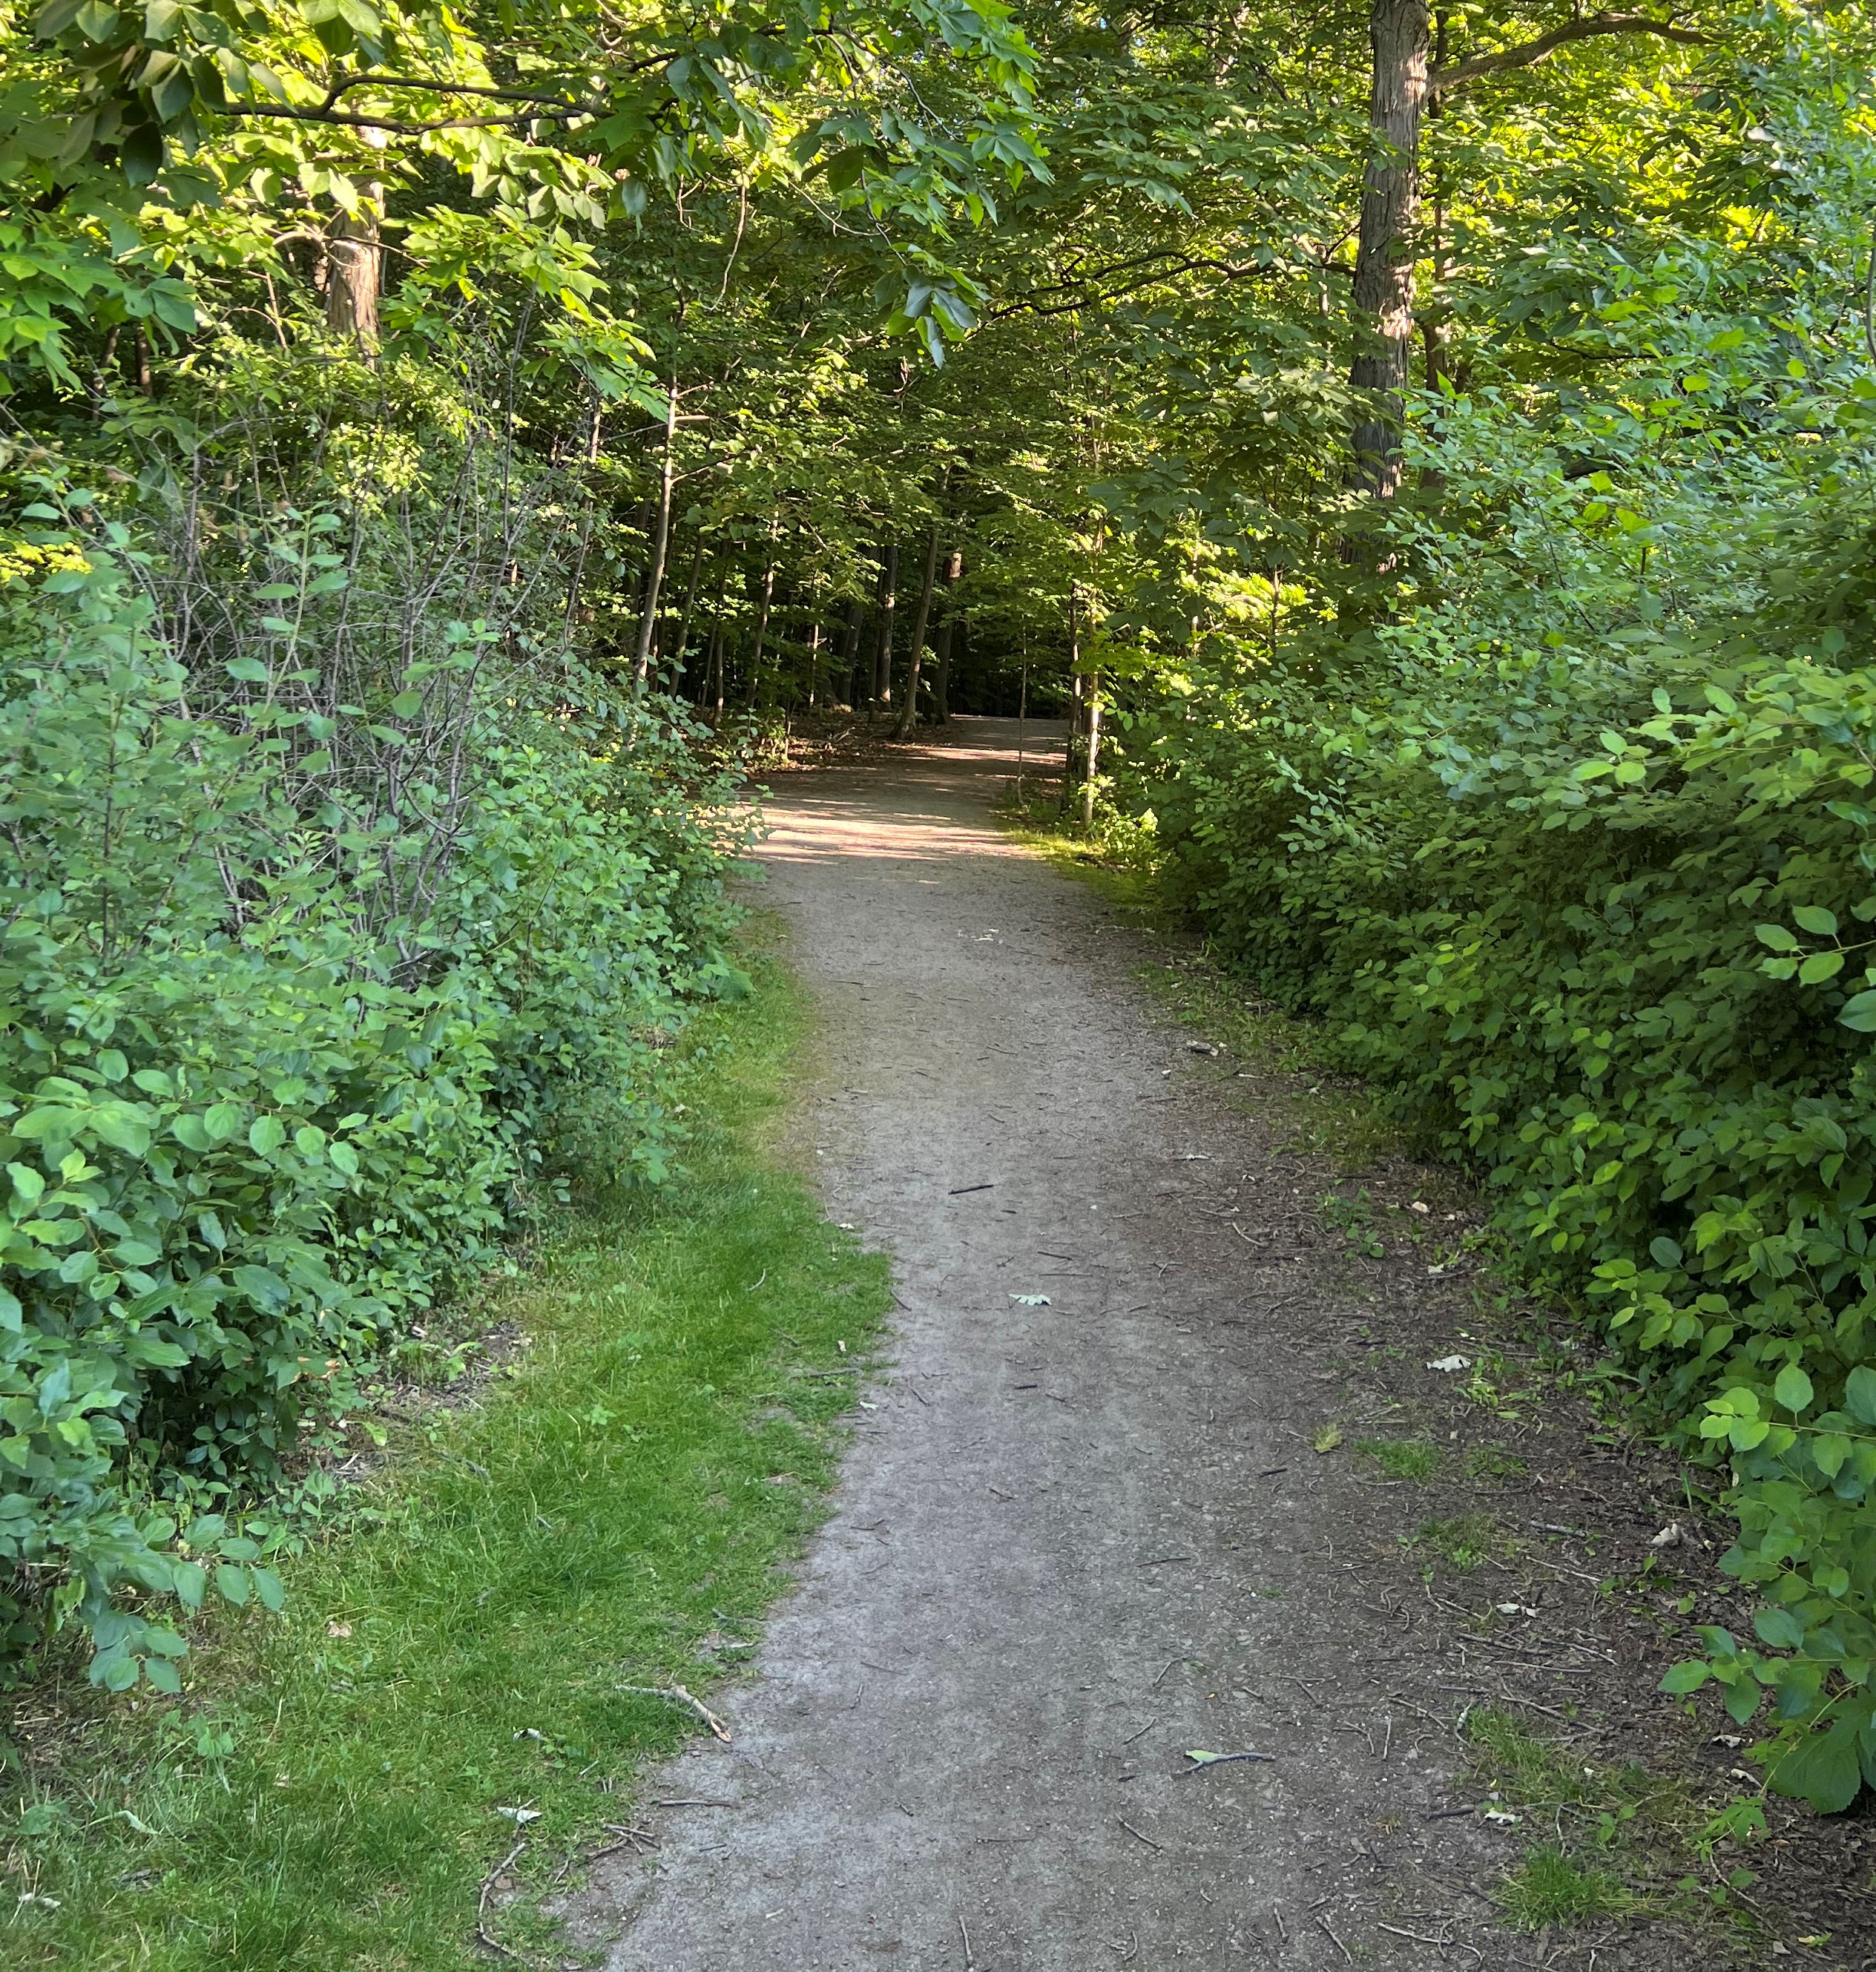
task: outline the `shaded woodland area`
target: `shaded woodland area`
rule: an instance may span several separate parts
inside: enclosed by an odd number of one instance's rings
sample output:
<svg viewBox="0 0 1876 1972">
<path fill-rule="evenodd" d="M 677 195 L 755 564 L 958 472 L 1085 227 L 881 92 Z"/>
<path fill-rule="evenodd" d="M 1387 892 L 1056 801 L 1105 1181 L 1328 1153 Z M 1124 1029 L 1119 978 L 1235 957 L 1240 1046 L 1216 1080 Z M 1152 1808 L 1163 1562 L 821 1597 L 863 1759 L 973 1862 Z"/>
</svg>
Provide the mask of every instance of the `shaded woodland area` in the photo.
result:
<svg viewBox="0 0 1876 1972">
<path fill-rule="evenodd" d="M 865 716 L 883 743 L 961 710 L 1066 710 L 1070 813 L 1115 854 L 1146 860 L 1264 994 L 1313 1019 L 1437 1148 L 1488 1176 L 1508 1254 L 1602 1323 L 1636 1409 L 1730 1499 L 1757 1619 L 1673 1673 L 1763 1733 L 1771 1784 L 1840 1810 L 1876 1774 L 1876 1435 L 1873 856 L 1876 122 L 1867 11 L 1797 0 L 1592 12 L 1547 4 L 1179 0 L 1109 11 L 1040 0 L 390 7 L 366 0 L 51 0 L 9 15 L 0 132 L 5 694 L 0 694 L 0 1082 L 11 1212 L 0 1308 L 0 1541 L 11 1660 L 83 1631 L 109 1687 L 180 1688 L 178 1610 L 285 1593 L 249 1511 L 385 1345 L 497 1254 L 534 1198 L 602 1168 L 657 1184 L 671 1159 L 660 1052 L 700 1004 L 740 990 L 722 883 L 746 833 L 739 777 L 780 720 Z"/>
</svg>

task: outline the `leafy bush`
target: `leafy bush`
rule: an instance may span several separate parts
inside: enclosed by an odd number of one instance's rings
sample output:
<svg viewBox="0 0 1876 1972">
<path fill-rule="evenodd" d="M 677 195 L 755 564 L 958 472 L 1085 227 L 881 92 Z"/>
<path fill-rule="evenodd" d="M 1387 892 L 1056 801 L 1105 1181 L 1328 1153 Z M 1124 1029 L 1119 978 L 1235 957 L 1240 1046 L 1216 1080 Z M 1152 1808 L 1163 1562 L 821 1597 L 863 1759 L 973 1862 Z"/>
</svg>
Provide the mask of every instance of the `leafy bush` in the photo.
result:
<svg viewBox="0 0 1876 1972">
<path fill-rule="evenodd" d="M 545 701 L 521 668 L 484 669 L 450 731 L 455 789 L 446 835 L 308 786 L 307 745 L 338 758 L 367 709 L 293 712 L 268 665 L 239 657 L 227 668 L 259 687 L 245 717 L 204 715 L 209 681 L 180 663 L 150 596 L 158 574 L 120 529 L 80 550 L 53 528 L 15 553 L 0 599 L 0 1160 L 10 1177 L 0 1308 L 0 1554 L 14 1572 L 0 1608 L 11 1661 L 50 1623 L 88 1630 L 101 1683 L 176 1690 L 181 1642 L 161 1612 L 209 1592 L 277 1603 L 281 1587 L 251 1536 L 205 1507 L 278 1478 L 316 1419 L 347 1404 L 355 1368 L 416 1311 L 489 1262 L 521 1187 L 566 1170 L 659 1176 L 669 1153 L 656 1051 L 688 997 L 736 984 L 718 946 L 727 914 L 719 880 L 735 841 L 711 820 L 731 791 L 726 772 L 700 777 L 674 712 L 606 706 L 583 675 L 563 664 Z M 384 888 L 429 857 L 423 914 L 382 909 Z"/>
<path fill-rule="evenodd" d="M 1876 530 L 1823 482 L 1821 514 L 1770 540 L 1737 514 L 1708 514 L 1681 546 L 1728 559 L 1733 573 L 1669 609 L 1610 604 L 1584 622 L 1580 589 L 1428 606 L 1309 671 L 1242 684 L 1225 717 L 1183 734 L 1190 756 L 1153 794 L 1180 882 L 1270 994 L 1326 1020 L 1339 1061 L 1373 1079 L 1446 1151 L 1487 1170 L 1500 1224 L 1538 1275 L 1591 1296 L 1646 1396 L 1690 1442 L 1731 1451 L 1741 1534 L 1724 1566 L 1763 1596 L 1754 1650 L 1715 1630 L 1706 1660 L 1675 1673 L 1672 1690 L 1718 1678 L 1742 1722 L 1772 1699 L 1782 1732 L 1773 1784 L 1835 1809 L 1876 1778 Z M 1552 462 L 1536 492 L 1564 517 L 1548 550 L 1558 567 L 1600 516 Z"/>
</svg>

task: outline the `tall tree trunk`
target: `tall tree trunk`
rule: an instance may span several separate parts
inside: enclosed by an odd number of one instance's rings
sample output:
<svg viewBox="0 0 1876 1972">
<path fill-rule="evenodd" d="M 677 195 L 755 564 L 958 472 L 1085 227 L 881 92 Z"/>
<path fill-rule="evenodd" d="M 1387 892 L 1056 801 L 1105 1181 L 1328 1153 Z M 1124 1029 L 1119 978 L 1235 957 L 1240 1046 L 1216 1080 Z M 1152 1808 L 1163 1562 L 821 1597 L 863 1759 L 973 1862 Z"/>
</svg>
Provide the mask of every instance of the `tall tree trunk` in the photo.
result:
<svg viewBox="0 0 1876 1972">
<path fill-rule="evenodd" d="M 1084 831 L 1091 831 L 1094 819 L 1099 749 L 1101 732 L 1101 706 L 1098 673 L 1089 677 L 1085 691 L 1085 769 L 1082 785 L 1082 821 Z"/>
<path fill-rule="evenodd" d="M 935 648 L 934 711 L 935 723 L 941 726 L 948 724 L 950 717 L 948 700 L 951 653 L 955 616 L 954 586 L 962 574 L 963 559 L 961 549 L 952 548 L 947 555 L 944 578 L 947 593 Z"/>
<path fill-rule="evenodd" d="M 1369 161 L 1365 168 L 1352 297 L 1356 351 L 1350 382 L 1372 400 L 1372 409 L 1352 433 L 1356 482 L 1381 498 L 1395 493 L 1401 479 L 1401 431 L 1413 326 L 1413 230 L 1418 214 L 1419 146 L 1430 75 L 1428 0 L 1372 0 L 1370 31 L 1372 54 Z"/>
<path fill-rule="evenodd" d="M 916 724 L 918 693 L 920 682 L 922 653 L 930 616 L 938 557 L 939 524 L 935 520 L 931 528 L 919 599 L 912 635 L 904 700 L 892 737 L 901 741 L 909 737 Z"/>
<path fill-rule="evenodd" d="M 1062 792 L 1062 807 L 1065 813 L 1083 768 L 1082 740 L 1085 683 L 1079 669 L 1078 589 L 1072 580 L 1069 587 L 1069 614 L 1070 687 L 1069 729 L 1065 747 Z"/>
<path fill-rule="evenodd" d="M 823 636 L 823 627 L 817 612 L 810 629 L 808 683 L 807 704 L 810 710 L 814 709 L 816 704 L 821 664 L 821 653 Z"/>
<path fill-rule="evenodd" d="M 864 604 L 856 599 L 849 603 L 837 674 L 844 683 L 846 699 L 849 710 L 856 709 L 859 697 L 859 653 L 865 612 Z"/>
<path fill-rule="evenodd" d="M 676 375 L 674 372 L 668 399 L 659 495 L 638 633 L 634 665 L 635 688 L 642 694 L 648 681 L 654 629 L 668 552 L 674 475 L 674 441 L 678 418 L 679 397 Z"/>
<path fill-rule="evenodd" d="M 383 185 L 374 181 L 361 186 L 359 208 L 354 215 L 340 214 L 328 234 L 325 300 L 328 327 L 334 332 L 370 350 L 378 341 L 382 255 L 380 224 L 383 204 Z M 372 147 L 382 149 L 388 140 L 384 130 L 368 127 L 361 133 Z"/>
<path fill-rule="evenodd" d="M 891 706 L 891 664 L 899 551 L 897 544 L 889 546 L 882 572 L 879 626 L 874 658 L 873 699 L 877 707 Z"/>
<path fill-rule="evenodd" d="M 676 644 L 676 667 L 673 674 L 674 681 L 687 669 L 689 648 L 688 641 L 698 590 L 705 544 L 703 535 L 700 531 L 688 578 L 686 596 Z"/>
<path fill-rule="evenodd" d="M 752 651 L 747 704 L 752 709 L 755 706 L 759 690 L 761 660 L 773 596 L 776 566 L 772 561 L 765 566 L 761 598 Z"/>
</svg>

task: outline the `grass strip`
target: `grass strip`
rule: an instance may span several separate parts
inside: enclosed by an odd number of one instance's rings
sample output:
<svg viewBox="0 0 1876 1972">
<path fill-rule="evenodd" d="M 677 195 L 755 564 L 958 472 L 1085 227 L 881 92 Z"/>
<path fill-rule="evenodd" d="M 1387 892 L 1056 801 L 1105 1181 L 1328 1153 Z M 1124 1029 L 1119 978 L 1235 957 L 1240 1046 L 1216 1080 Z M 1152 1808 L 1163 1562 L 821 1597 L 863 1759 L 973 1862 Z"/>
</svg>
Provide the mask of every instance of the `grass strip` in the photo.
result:
<svg viewBox="0 0 1876 1972">
<path fill-rule="evenodd" d="M 321 1967 L 430 1972 L 490 1962 L 474 1942 L 479 1892 L 490 1869 L 525 1837 L 516 1876 L 540 1886 L 628 1806 L 634 1774 L 702 1729 L 681 1707 L 622 1687 L 719 1685 L 751 1644 L 832 1484 L 855 1376 L 818 1375 L 863 1356 L 889 1301 L 886 1263 L 824 1221 L 809 1189 L 768 1148 L 804 1011 L 783 969 L 759 952 L 751 998 L 705 1014 L 688 1036 L 682 1093 L 697 1123 L 684 1174 L 661 1193 L 624 1195 L 567 1214 L 536 1262 L 475 1311 L 478 1326 L 510 1323 L 525 1337 L 472 1400 L 403 1428 L 378 1476 L 347 1493 L 343 1521 L 289 1569 L 286 1613 L 233 1612 L 200 1627 L 180 1704 L 109 1703 L 82 1690 L 38 1690 L 15 1708 L 17 1812 L 8 1843 L 12 1891 L 0 1914 L 0 1964 L 143 1972 L 318 1972 Z M 550 1931 L 525 1893 L 494 1921 L 504 1944 L 527 1954 Z"/>
</svg>

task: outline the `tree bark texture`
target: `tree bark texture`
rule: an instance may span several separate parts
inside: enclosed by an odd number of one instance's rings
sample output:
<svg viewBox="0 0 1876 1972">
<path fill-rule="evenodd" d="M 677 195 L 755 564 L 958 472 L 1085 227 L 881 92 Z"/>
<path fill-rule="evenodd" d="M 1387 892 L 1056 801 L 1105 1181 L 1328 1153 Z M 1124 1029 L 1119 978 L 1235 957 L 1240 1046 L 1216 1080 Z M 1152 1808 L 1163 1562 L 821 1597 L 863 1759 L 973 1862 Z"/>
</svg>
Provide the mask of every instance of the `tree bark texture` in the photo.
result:
<svg viewBox="0 0 1876 1972">
<path fill-rule="evenodd" d="M 1400 485 L 1402 410 L 1414 328 L 1413 242 L 1419 198 L 1419 148 L 1430 77 L 1428 0 L 1373 0 L 1371 17 L 1372 68 L 1370 116 L 1371 155 L 1365 173 L 1352 299 L 1356 351 L 1350 382 L 1373 400 L 1373 408 L 1352 433 L 1356 482 L 1379 498 L 1390 497 Z"/>
<path fill-rule="evenodd" d="M 328 326 L 334 333 L 370 349 L 378 341 L 382 252 L 379 220 L 383 209 L 383 187 L 378 182 L 361 185 L 360 204 L 355 214 L 341 214 L 328 233 L 325 298 Z M 368 143 L 381 149 L 388 141 L 385 131 L 369 127 L 361 132 Z"/>
</svg>

